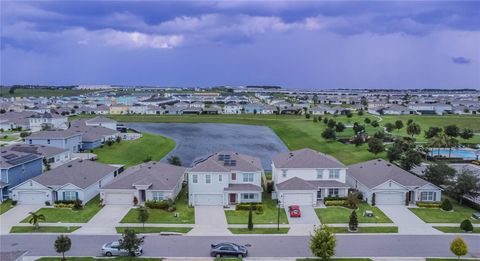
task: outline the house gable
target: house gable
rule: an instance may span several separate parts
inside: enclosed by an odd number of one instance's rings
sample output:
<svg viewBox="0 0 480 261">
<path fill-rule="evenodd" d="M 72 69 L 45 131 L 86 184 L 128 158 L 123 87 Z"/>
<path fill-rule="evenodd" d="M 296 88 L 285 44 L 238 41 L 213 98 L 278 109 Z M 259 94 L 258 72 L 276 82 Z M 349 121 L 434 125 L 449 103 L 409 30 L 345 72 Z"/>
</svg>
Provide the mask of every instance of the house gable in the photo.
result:
<svg viewBox="0 0 480 261">
<path fill-rule="evenodd" d="M 33 189 L 37 190 L 40 189 L 50 189 L 50 188 L 41 184 L 37 182 L 32 179 L 29 179 L 12 188 L 11 190 L 15 190 L 15 189 L 19 190 L 23 190 L 28 189 L 28 190 Z"/>
<path fill-rule="evenodd" d="M 374 190 L 403 190 L 408 191 L 408 188 L 395 181 L 390 179 L 390 180 L 387 181 L 371 189 Z"/>
</svg>

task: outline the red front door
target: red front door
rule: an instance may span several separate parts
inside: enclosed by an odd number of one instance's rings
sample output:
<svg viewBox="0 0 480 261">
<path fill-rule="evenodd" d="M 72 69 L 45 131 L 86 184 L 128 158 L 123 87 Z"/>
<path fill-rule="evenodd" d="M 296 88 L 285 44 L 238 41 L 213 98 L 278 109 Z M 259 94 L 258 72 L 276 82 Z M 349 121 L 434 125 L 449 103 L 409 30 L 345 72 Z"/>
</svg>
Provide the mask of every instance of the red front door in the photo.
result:
<svg viewBox="0 0 480 261">
<path fill-rule="evenodd" d="M 236 202 L 236 194 L 229 194 L 230 200 L 230 204 L 235 204 Z"/>
</svg>

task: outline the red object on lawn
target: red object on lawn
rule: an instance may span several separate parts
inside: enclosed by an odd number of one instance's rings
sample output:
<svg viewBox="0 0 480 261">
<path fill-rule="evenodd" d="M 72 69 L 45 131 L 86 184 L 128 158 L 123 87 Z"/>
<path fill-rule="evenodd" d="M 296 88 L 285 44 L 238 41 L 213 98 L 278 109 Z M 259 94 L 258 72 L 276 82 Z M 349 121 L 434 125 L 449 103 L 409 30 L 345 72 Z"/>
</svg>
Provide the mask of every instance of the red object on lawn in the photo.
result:
<svg viewBox="0 0 480 261">
<path fill-rule="evenodd" d="M 298 205 L 293 205 L 289 206 L 289 209 L 290 217 L 301 217 L 301 213 L 300 208 Z"/>
</svg>

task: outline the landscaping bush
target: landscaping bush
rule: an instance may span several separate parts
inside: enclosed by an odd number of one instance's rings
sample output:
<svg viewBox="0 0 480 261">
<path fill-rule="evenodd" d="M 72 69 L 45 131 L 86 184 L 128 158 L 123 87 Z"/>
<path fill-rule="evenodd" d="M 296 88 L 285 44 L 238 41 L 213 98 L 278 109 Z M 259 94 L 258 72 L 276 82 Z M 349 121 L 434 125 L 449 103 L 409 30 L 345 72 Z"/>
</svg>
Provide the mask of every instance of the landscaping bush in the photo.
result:
<svg viewBox="0 0 480 261">
<path fill-rule="evenodd" d="M 332 201 L 341 200 L 345 200 L 348 198 L 344 197 L 330 197 L 328 196 L 324 198 L 324 201 Z"/>
<path fill-rule="evenodd" d="M 71 208 L 69 209 L 73 208 L 73 204 L 74 206 L 73 202 L 72 204 L 60 203 L 55 203 L 54 206 L 56 208 Z"/>
<path fill-rule="evenodd" d="M 72 206 L 75 202 L 75 200 L 56 200 L 55 202 L 54 200 L 54 204 L 72 204 Z"/>
<path fill-rule="evenodd" d="M 241 203 L 236 205 L 236 210 L 247 211 L 249 211 L 251 207 L 252 209 L 252 211 L 258 211 L 263 213 L 263 207 L 262 203 Z"/>
<path fill-rule="evenodd" d="M 445 211 L 449 211 L 453 210 L 453 207 L 449 199 L 446 199 L 442 200 L 440 208 Z"/>
<path fill-rule="evenodd" d="M 416 204 L 418 207 L 429 208 L 440 208 L 441 203 L 439 202 L 427 202 L 417 201 Z"/>
<path fill-rule="evenodd" d="M 145 202 L 145 206 L 152 209 L 161 209 L 172 212 L 176 210 L 173 200 L 169 199 L 168 200 L 156 201 L 147 201 Z M 175 209 L 170 211 L 169 209 Z"/>
<path fill-rule="evenodd" d="M 16 206 L 18 202 L 16 201 L 18 200 L 12 200 L 11 203 L 12 206 Z"/>
<path fill-rule="evenodd" d="M 325 206 L 344 206 L 346 202 L 345 200 L 329 200 L 324 202 Z"/>
<path fill-rule="evenodd" d="M 473 231 L 473 226 L 470 220 L 468 219 L 466 219 L 462 221 L 460 225 L 460 229 L 461 229 L 466 232 L 470 232 Z"/>
<path fill-rule="evenodd" d="M 266 185 L 266 189 L 267 193 L 271 194 L 274 189 L 274 185 L 273 181 L 268 181 Z"/>
<path fill-rule="evenodd" d="M 83 205 L 81 200 L 77 199 L 76 201 L 75 199 L 72 209 L 75 210 L 79 210 L 83 209 Z"/>
<path fill-rule="evenodd" d="M 167 210 L 168 212 L 172 212 L 176 211 L 176 206 L 174 205 L 172 205 L 168 207 Z"/>
<path fill-rule="evenodd" d="M 45 201 L 45 204 L 46 206 L 50 206 L 51 205 L 50 201 Z"/>
</svg>

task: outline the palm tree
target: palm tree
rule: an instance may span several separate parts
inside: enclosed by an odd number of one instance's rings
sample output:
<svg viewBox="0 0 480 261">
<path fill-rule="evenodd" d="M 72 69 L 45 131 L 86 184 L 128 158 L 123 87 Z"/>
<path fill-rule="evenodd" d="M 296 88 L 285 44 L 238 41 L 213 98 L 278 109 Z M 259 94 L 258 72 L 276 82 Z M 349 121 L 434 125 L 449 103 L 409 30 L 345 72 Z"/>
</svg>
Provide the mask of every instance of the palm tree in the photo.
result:
<svg viewBox="0 0 480 261">
<path fill-rule="evenodd" d="M 449 158 L 451 157 L 451 153 L 452 147 L 458 147 L 459 143 L 457 139 L 453 137 L 448 137 L 446 140 L 446 145 L 449 149 Z"/>
<path fill-rule="evenodd" d="M 437 148 L 438 149 L 438 153 L 439 155 L 440 148 L 445 147 L 447 142 L 447 138 L 445 134 L 446 133 L 440 132 L 435 136 L 430 139 L 429 142 L 428 146 L 432 148 L 431 153 L 432 151 L 432 158 L 433 156 L 433 148 Z"/>
<path fill-rule="evenodd" d="M 415 135 L 416 135 L 420 134 L 421 130 L 421 128 L 419 124 L 412 122 L 414 123 L 409 124 L 407 127 L 407 134 L 411 135 L 413 139 L 414 134 Z"/>
<path fill-rule="evenodd" d="M 38 214 L 33 212 L 29 212 L 29 213 L 31 217 L 29 220 L 30 225 L 31 223 L 37 230 L 39 227 L 39 221 L 45 221 L 45 216 L 42 214 Z"/>
</svg>

